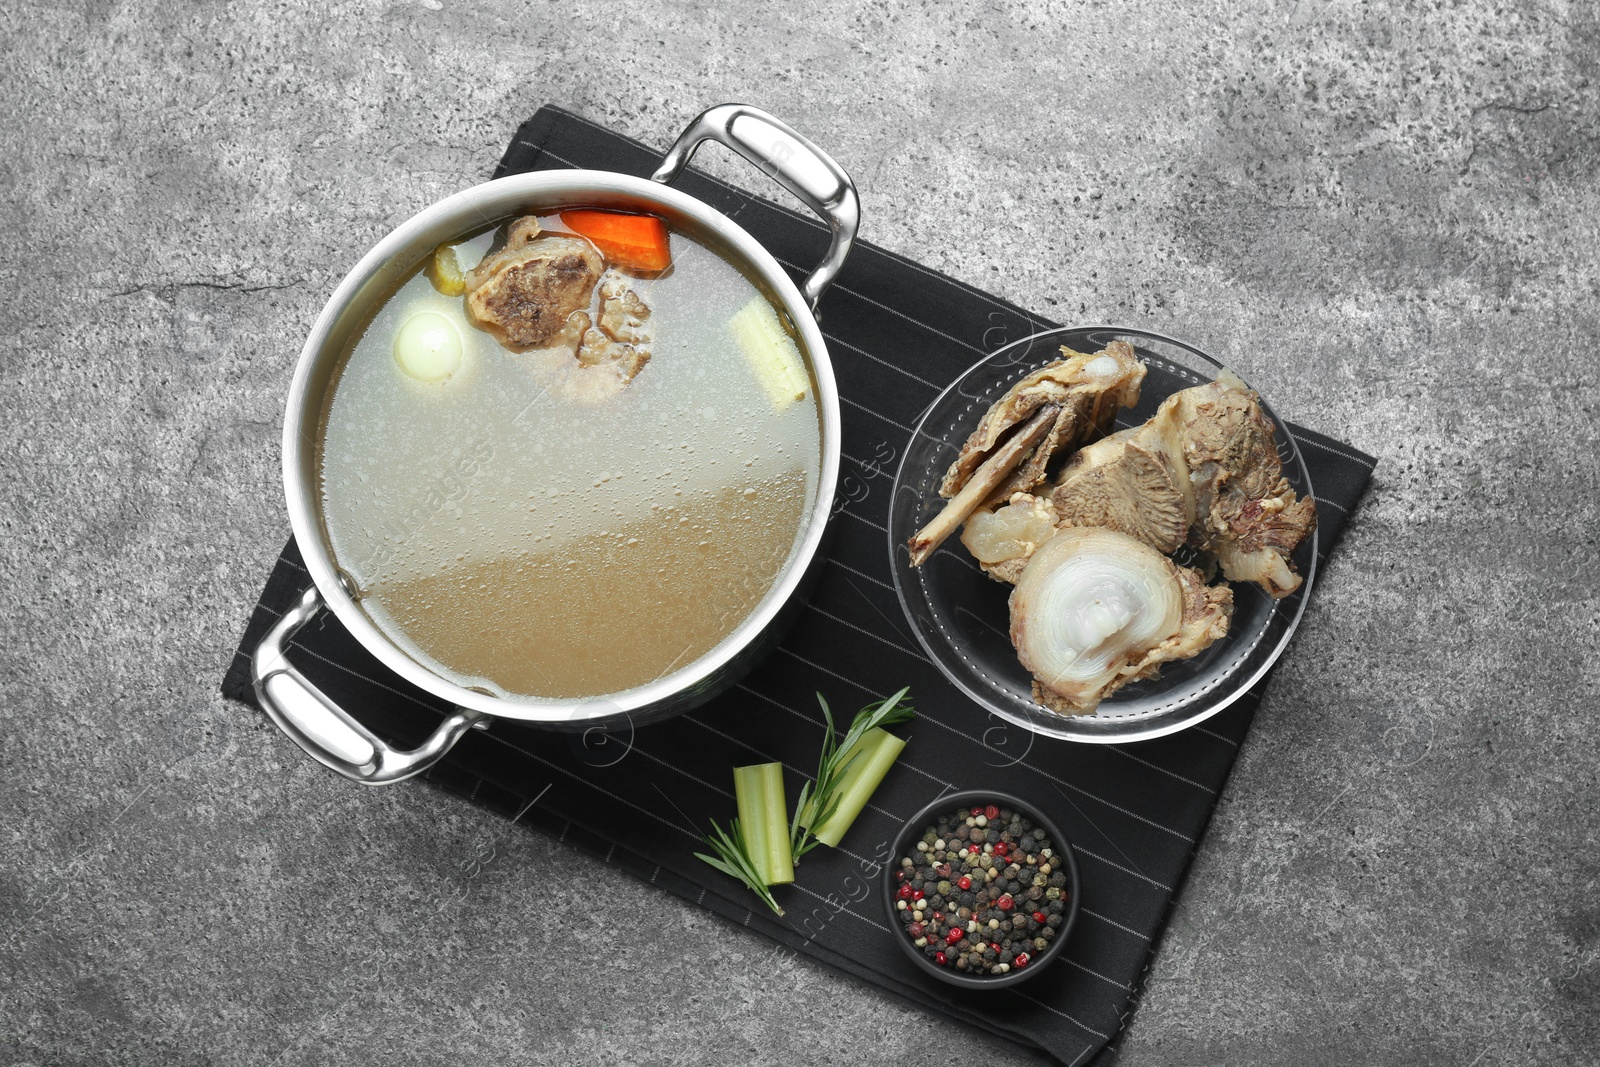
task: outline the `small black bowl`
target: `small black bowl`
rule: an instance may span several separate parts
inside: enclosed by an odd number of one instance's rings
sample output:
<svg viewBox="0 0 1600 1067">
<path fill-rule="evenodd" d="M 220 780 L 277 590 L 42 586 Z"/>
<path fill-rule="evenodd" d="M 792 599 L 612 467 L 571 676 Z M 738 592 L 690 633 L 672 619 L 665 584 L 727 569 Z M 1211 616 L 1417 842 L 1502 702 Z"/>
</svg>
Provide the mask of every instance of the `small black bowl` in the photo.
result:
<svg viewBox="0 0 1600 1067">
<path fill-rule="evenodd" d="M 912 816 L 896 836 L 891 860 L 886 866 L 882 881 L 882 897 L 891 926 L 891 936 L 918 968 L 944 983 L 969 989 L 996 989 L 1015 985 L 1030 978 L 1059 956 L 1074 927 L 1078 913 L 1080 890 L 1079 871 L 1070 841 L 1054 822 L 1040 813 L 1036 807 L 1012 795 L 992 790 L 970 790 L 943 795 Z M 970 807 L 978 804 L 1009 808 L 1020 813 L 1050 835 L 1055 860 L 1065 860 L 1070 895 L 1064 921 L 1057 934 L 1044 951 L 1033 956 L 1025 968 L 996 976 L 976 976 L 934 963 L 922 953 L 906 935 L 896 904 L 898 885 L 895 875 L 902 858 L 913 851 L 916 843 L 940 814 L 958 807 Z"/>
</svg>

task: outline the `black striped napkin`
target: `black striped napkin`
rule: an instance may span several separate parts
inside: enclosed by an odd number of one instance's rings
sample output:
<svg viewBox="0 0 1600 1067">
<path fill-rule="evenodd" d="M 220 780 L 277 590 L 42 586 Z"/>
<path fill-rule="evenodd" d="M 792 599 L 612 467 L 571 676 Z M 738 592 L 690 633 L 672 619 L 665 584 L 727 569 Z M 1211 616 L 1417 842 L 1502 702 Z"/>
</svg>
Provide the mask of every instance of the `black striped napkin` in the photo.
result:
<svg viewBox="0 0 1600 1067">
<path fill-rule="evenodd" d="M 842 499 L 828 565 L 808 609 L 780 648 L 737 689 L 699 710 L 627 736 L 581 738 L 497 721 L 489 732 L 470 732 L 430 779 L 533 827 L 574 840 L 619 867 L 795 950 L 944 1015 L 958 1017 L 1077 1066 L 1108 1047 L 1125 1024 L 1177 893 L 1258 704 L 1254 693 L 1199 727 L 1165 739 L 1126 746 L 1088 746 L 994 732 L 1004 725 L 967 700 L 919 653 L 891 587 L 884 525 L 894 467 L 916 417 L 947 383 L 989 350 L 1052 325 L 1002 301 L 870 245 L 861 244 L 824 303 L 824 326 L 844 401 Z M 1082 870 L 1081 918 L 1062 960 L 1015 991 L 958 995 L 915 971 L 896 946 L 872 884 L 877 861 L 905 817 L 949 789 L 996 788 L 1019 794 L 1048 812 L 1074 841 Z M 821 689 L 844 712 L 910 684 L 919 713 L 912 742 L 840 850 L 821 849 L 806 857 L 797 885 L 779 890 L 788 918 L 753 909 L 750 894 L 693 858 L 708 817 L 732 815 L 731 766 L 776 759 L 790 767 L 789 796 L 815 764 L 822 726 L 812 693 Z M 327 615 L 299 634 L 296 655 L 307 675 L 372 727 L 409 746 L 430 731 L 447 708 L 389 673 Z M 584 167 L 648 175 L 660 160 L 658 152 L 569 113 L 546 107 L 521 127 L 496 173 Z M 691 171 L 675 184 L 736 219 L 800 278 L 822 256 L 827 235 L 819 223 Z M 1327 438 L 1291 427 L 1306 456 L 1318 496 L 1324 554 L 1363 491 L 1375 461 Z M 292 540 L 271 574 L 222 689 L 228 696 L 253 704 L 247 654 L 308 581 Z"/>
</svg>

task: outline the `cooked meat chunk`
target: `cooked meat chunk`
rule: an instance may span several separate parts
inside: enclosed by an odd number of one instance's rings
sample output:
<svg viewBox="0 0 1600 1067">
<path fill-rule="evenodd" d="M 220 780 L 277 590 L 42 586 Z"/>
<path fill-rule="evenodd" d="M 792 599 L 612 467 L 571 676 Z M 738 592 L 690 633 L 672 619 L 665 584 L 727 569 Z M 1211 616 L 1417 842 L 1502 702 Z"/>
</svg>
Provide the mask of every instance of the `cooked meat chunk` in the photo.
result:
<svg viewBox="0 0 1600 1067">
<path fill-rule="evenodd" d="M 994 495 L 999 485 L 1008 479 L 1012 471 L 1054 426 L 1058 409 L 1055 405 L 1046 405 L 1038 409 L 977 467 L 961 488 L 940 513 L 908 541 L 912 566 L 919 566 L 970 515 Z"/>
<path fill-rule="evenodd" d="M 650 331 L 647 323 L 652 311 L 637 294 L 625 276 L 614 270 L 609 270 L 602 278 L 600 284 L 601 313 L 599 323 L 600 328 L 612 340 L 629 344 L 649 343 Z"/>
<path fill-rule="evenodd" d="M 524 247 L 541 235 L 542 229 L 537 217 L 532 215 L 522 217 L 516 220 L 508 227 L 506 241 L 503 250 L 516 250 Z"/>
<path fill-rule="evenodd" d="M 577 354 L 578 363 L 585 367 L 608 366 L 618 374 L 623 381 L 631 380 L 650 359 L 651 355 L 649 348 L 617 341 L 609 337 L 599 328 L 590 328 L 583 335 Z"/>
<path fill-rule="evenodd" d="M 512 225 L 505 248 L 487 257 L 468 275 L 466 308 L 469 319 L 495 336 L 503 345 L 514 350 L 550 347 L 556 343 L 574 313 L 588 308 L 605 261 L 590 243 L 581 238 L 562 235 L 539 235 L 537 220 L 524 218 Z"/>
<path fill-rule="evenodd" d="M 1126 533 L 1167 554 L 1184 543 L 1189 533 L 1191 506 L 1181 474 L 1171 455 L 1161 424 L 1149 423 L 1121 432 L 1080 450 L 1063 472 L 1051 500 L 1062 526 L 1103 526 Z"/>
<path fill-rule="evenodd" d="M 1064 469 L 1050 498 L 1061 526 L 1101 526 L 1127 533 L 1166 553 L 1184 544 L 1215 554 L 1228 580 L 1255 582 L 1275 598 L 1291 594 L 1301 583 L 1288 558 L 1315 526 L 1315 502 L 1299 499 L 1282 474 L 1273 425 L 1262 413 L 1256 395 L 1236 377 L 1226 371 L 1216 382 L 1183 390 L 1167 398 L 1151 421 L 1084 448 Z"/>
<path fill-rule="evenodd" d="M 552 336 L 548 343 L 540 347 L 576 350 L 579 346 L 583 337 L 591 328 L 593 324 L 590 314 L 585 311 L 574 311 L 567 319 L 563 327 Z"/>
<path fill-rule="evenodd" d="M 1127 341 L 1114 341 L 1099 353 L 1085 354 L 1062 348 L 1064 357 L 1024 377 L 991 406 L 944 477 L 940 492 L 946 499 L 956 495 L 1009 430 L 1022 423 L 1043 405 L 1057 409 L 1050 431 L 1016 468 L 1011 478 L 996 489 L 995 503 L 1008 500 L 1013 493 L 1027 491 L 1044 480 L 1049 459 L 1061 448 L 1081 445 L 1108 431 L 1119 407 L 1135 405 L 1146 370 Z"/>
<path fill-rule="evenodd" d="M 1287 557 L 1315 525 L 1315 502 L 1298 498 L 1283 476 L 1273 423 L 1267 420 L 1250 392 L 1241 385 L 1211 395 L 1189 390 L 1182 409 L 1183 422 L 1190 428 L 1184 442 L 1184 456 L 1196 500 L 1196 528 L 1191 531 L 1190 543 L 1215 552 L 1227 578 L 1256 581 L 1276 596 L 1286 595 L 1301 583 L 1287 563 Z"/>
<path fill-rule="evenodd" d="M 984 570 L 997 580 L 1013 582 L 1039 544 L 1038 525 L 1048 513 L 1058 528 L 1102 527 L 1127 534 L 1166 554 L 1184 545 L 1212 554 L 1229 580 L 1255 582 L 1275 598 L 1290 594 L 1302 583 L 1289 558 L 1315 525 L 1315 502 L 1299 499 L 1283 476 L 1273 424 L 1263 415 L 1256 395 L 1235 376 L 1225 371 L 1216 382 L 1173 393 L 1147 422 L 1082 447 L 1065 466 L 1050 492 L 1011 498 L 997 508 L 992 498 L 970 516 L 962 539 Z M 1026 536 L 1010 532 L 1026 528 Z"/>
<path fill-rule="evenodd" d="M 1273 425 L 1264 415 L 1251 392 L 1235 379 L 1228 387 L 1185 391 L 1178 415 L 1187 429 L 1182 450 L 1195 500 L 1195 521 L 1188 540 L 1193 546 L 1215 552 L 1226 578 L 1256 582 L 1274 596 L 1283 597 L 1298 588 L 1301 581 L 1288 562 L 1289 556 L 1316 524 L 1315 501 L 1299 498 L 1283 476 Z"/>
<path fill-rule="evenodd" d="M 1046 480 L 1051 459 L 1060 451 L 1076 448 L 1108 431 L 1119 407 L 1135 405 L 1146 370 L 1129 343 L 1118 340 L 1096 354 L 1077 353 L 1063 347 L 1062 358 L 1026 376 L 990 407 L 945 475 L 939 492 L 951 502 L 909 542 L 912 565 L 920 565 L 977 507 L 994 508 Z"/>
<path fill-rule="evenodd" d="M 1286 487 L 1287 504 L 1281 497 L 1245 501 L 1237 514 L 1221 521 L 1228 527 L 1226 535 L 1213 538 L 1212 545 L 1224 575 L 1232 580 L 1255 582 L 1272 595 L 1281 598 L 1299 588 L 1302 580 L 1288 559 L 1300 542 L 1316 525 L 1315 502 L 1308 498 L 1296 499 L 1293 490 Z M 1219 511 L 1212 512 L 1213 521 L 1218 521 Z"/>
<path fill-rule="evenodd" d="M 615 271 L 608 271 L 599 284 L 600 309 L 597 323 L 584 332 L 576 354 L 579 364 L 586 368 L 604 368 L 614 372 L 623 383 L 631 381 L 651 358 L 649 318 L 652 312 L 634 290 L 626 277 Z"/>
</svg>

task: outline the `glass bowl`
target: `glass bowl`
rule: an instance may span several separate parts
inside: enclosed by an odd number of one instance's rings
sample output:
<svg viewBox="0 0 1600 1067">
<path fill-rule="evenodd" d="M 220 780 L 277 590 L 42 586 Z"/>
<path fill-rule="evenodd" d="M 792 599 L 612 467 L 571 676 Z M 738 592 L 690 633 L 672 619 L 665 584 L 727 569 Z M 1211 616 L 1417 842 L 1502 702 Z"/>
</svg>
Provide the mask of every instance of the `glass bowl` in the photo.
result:
<svg viewBox="0 0 1600 1067">
<path fill-rule="evenodd" d="M 987 408 L 1021 377 L 1058 358 L 1061 346 L 1092 353 L 1119 339 L 1129 341 L 1148 368 L 1137 406 L 1119 411 L 1115 429 L 1141 424 L 1174 392 L 1214 380 L 1224 366 L 1193 346 L 1155 333 L 1110 326 L 1051 329 L 1014 342 L 973 365 L 930 405 L 914 430 L 895 479 L 888 526 L 891 569 L 898 597 L 916 636 L 933 663 L 961 690 L 999 717 L 1040 734 L 1078 742 L 1121 743 L 1164 736 L 1200 722 L 1230 705 L 1260 679 L 1285 648 L 1301 617 L 1316 573 L 1318 534 L 1304 539 L 1292 558 L 1304 582 L 1293 595 L 1277 601 L 1252 583 L 1232 582 L 1235 608 L 1228 635 L 1191 659 L 1165 663 L 1157 677 L 1130 684 L 1103 701 L 1093 714 L 1073 716 L 1054 712 L 1031 699 L 1031 676 L 1020 664 L 1009 637 L 1009 585 L 988 578 L 953 535 L 921 567 L 911 568 L 906 541 L 944 506 L 937 486 Z M 1292 436 L 1263 399 L 1261 409 L 1274 424 L 1285 477 L 1301 497 L 1313 496 L 1309 473 Z M 1172 557 L 1181 564 L 1195 561 L 1185 548 Z"/>
</svg>

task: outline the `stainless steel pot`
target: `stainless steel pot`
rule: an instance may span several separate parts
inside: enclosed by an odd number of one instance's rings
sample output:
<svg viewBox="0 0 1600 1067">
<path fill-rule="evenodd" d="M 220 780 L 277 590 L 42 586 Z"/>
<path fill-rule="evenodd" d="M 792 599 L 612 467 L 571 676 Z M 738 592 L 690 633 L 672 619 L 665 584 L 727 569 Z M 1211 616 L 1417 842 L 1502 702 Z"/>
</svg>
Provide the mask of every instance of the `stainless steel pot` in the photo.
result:
<svg viewBox="0 0 1600 1067">
<path fill-rule="evenodd" d="M 376 245 L 342 281 L 313 327 L 300 356 L 288 399 L 283 440 L 284 477 L 291 525 L 313 583 L 254 650 L 253 681 L 260 704 L 283 731 L 317 760 L 352 780 L 373 785 L 401 781 L 428 769 L 470 728 L 485 728 L 497 717 L 561 726 L 593 726 L 623 719 L 639 724 L 686 710 L 728 688 L 769 648 L 803 599 L 817 562 L 832 508 L 840 454 L 840 416 L 836 385 L 816 313 L 817 303 L 849 255 L 858 225 L 858 200 L 852 181 L 829 156 L 777 119 L 753 107 L 726 103 L 703 112 L 678 138 L 650 180 L 593 170 L 548 171 L 510 176 L 467 189 L 413 216 Z M 604 697 L 573 702 L 508 699 L 460 686 L 413 659 L 381 632 L 360 606 L 332 555 L 321 515 L 317 447 L 319 430 L 343 355 L 375 305 L 389 295 L 429 250 L 521 214 L 584 206 L 653 213 L 711 245 L 742 268 L 786 314 L 815 377 L 822 451 L 819 482 L 792 556 L 767 595 L 738 627 L 701 659 L 647 685 Z M 325 606 L 378 659 L 408 682 L 458 707 L 422 745 L 406 752 L 389 746 L 334 703 L 292 665 L 287 654 L 292 637 Z M 701 143 L 710 138 L 748 159 L 823 218 L 832 232 L 825 259 L 798 290 L 777 261 L 741 227 L 707 204 L 670 187 Z"/>
</svg>

